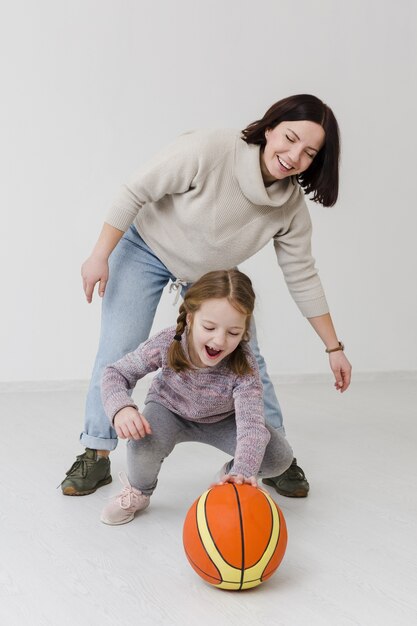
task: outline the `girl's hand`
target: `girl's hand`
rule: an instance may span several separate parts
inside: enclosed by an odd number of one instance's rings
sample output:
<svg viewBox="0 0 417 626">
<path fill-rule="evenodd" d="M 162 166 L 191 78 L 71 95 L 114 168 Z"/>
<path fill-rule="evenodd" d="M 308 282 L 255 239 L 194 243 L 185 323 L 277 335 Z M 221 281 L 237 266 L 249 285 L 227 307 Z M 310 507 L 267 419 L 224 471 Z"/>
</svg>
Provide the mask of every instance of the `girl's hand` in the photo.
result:
<svg viewBox="0 0 417 626">
<path fill-rule="evenodd" d="M 91 303 L 95 286 L 99 281 L 98 293 L 101 298 L 104 295 L 109 274 L 107 257 L 100 257 L 93 254 L 84 262 L 81 268 L 81 274 L 83 282 L 83 287 L 86 297 L 88 303 Z"/>
<path fill-rule="evenodd" d="M 119 438 L 122 439 L 131 439 L 138 440 L 143 438 L 147 435 L 151 435 L 152 433 L 151 427 L 145 417 L 135 408 L 131 406 L 129 406 L 119 410 L 114 419 L 114 427 Z"/>
<path fill-rule="evenodd" d="M 221 485 L 229 482 L 237 484 L 249 484 L 254 487 L 259 487 L 255 476 L 247 477 L 240 475 L 232 475 L 228 474 L 223 476 L 221 480 L 209 486 L 213 487 L 217 485 Z"/>
<path fill-rule="evenodd" d="M 351 373 L 352 367 L 350 363 L 346 357 L 343 351 L 339 350 L 340 351 L 333 352 L 329 354 L 329 362 L 335 378 L 335 382 L 334 385 L 337 391 L 343 392 L 346 391 L 350 384 L 351 380 Z"/>
</svg>

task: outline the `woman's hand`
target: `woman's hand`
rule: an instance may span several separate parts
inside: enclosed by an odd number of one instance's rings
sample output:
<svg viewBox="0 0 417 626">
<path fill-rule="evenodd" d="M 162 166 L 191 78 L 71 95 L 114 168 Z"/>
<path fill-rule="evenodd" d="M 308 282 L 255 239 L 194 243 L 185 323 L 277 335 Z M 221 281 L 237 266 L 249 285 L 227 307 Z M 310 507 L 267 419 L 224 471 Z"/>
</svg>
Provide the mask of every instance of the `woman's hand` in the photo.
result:
<svg viewBox="0 0 417 626">
<path fill-rule="evenodd" d="M 83 281 L 83 287 L 86 297 L 88 303 L 91 303 L 95 285 L 99 283 L 98 293 L 100 297 L 104 296 L 105 291 L 109 276 L 108 259 L 110 255 L 120 240 L 123 235 L 122 231 L 104 222 L 102 230 L 92 252 L 91 256 L 84 262 L 81 269 L 81 273 Z"/>
<path fill-rule="evenodd" d="M 337 391 L 339 391 L 342 393 L 347 390 L 350 384 L 351 380 L 351 373 L 352 367 L 350 363 L 346 357 L 343 351 L 340 350 L 335 352 L 331 352 L 329 355 L 329 363 L 335 378 L 335 382 L 334 385 Z"/>
<path fill-rule="evenodd" d="M 351 381 L 351 373 L 352 367 L 342 350 L 333 350 L 340 343 L 337 337 L 331 317 L 329 313 L 323 315 L 309 318 L 309 322 L 322 340 L 324 344 L 327 348 L 332 350 L 329 354 L 329 363 L 335 378 L 335 388 L 342 393 L 348 389 Z"/>
<path fill-rule="evenodd" d="M 221 485 L 229 482 L 237 484 L 248 484 L 254 487 L 259 487 L 255 476 L 247 477 L 240 475 L 233 475 L 227 474 L 222 477 L 218 482 L 209 486 L 213 487 L 217 485 Z"/>
<path fill-rule="evenodd" d="M 127 406 L 120 410 L 116 415 L 113 421 L 116 432 L 120 439 L 131 439 L 138 440 L 143 438 L 147 435 L 151 435 L 152 433 L 151 427 L 146 419 L 135 407 Z"/>
<path fill-rule="evenodd" d="M 93 254 L 84 262 L 81 268 L 81 274 L 83 282 L 83 287 L 86 297 L 88 303 L 91 304 L 95 285 L 99 282 L 98 293 L 101 298 L 104 295 L 109 275 L 108 262 L 106 257 L 101 257 Z"/>
</svg>

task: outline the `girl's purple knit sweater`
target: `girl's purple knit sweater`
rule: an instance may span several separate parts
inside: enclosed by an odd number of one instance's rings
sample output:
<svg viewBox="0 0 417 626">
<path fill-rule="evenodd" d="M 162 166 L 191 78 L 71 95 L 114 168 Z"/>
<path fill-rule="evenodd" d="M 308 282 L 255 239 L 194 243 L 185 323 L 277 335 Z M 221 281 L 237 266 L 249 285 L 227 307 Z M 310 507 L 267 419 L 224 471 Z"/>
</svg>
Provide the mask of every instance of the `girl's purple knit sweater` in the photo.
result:
<svg viewBox="0 0 417 626">
<path fill-rule="evenodd" d="M 167 361 L 167 352 L 175 334 L 175 327 L 170 327 L 158 333 L 143 343 L 135 350 L 105 369 L 102 380 L 102 397 L 105 410 L 112 424 L 117 412 L 128 405 L 137 408 L 130 395 L 137 381 L 149 373 L 159 370 L 153 379 L 144 403 L 157 402 L 185 419 L 213 424 L 235 413 L 237 436 L 233 474 L 242 474 L 247 477 L 257 475 L 270 435 L 265 425 L 263 409 L 263 389 L 256 360 L 248 344 L 243 346 L 253 373 L 240 376 L 232 372 L 228 365 L 228 356 L 215 367 L 195 368 L 178 373 L 169 367 Z M 182 346 L 188 357 L 187 340 L 185 332 L 182 338 Z"/>
</svg>

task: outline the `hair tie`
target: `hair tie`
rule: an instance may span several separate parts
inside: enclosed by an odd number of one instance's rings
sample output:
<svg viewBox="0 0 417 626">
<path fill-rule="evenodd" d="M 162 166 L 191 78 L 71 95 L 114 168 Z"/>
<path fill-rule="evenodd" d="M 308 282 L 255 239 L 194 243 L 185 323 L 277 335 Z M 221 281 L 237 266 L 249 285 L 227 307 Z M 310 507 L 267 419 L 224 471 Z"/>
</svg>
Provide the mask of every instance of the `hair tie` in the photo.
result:
<svg viewBox="0 0 417 626">
<path fill-rule="evenodd" d="M 176 341 L 180 342 L 181 340 L 181 335 L 179 334 L 175 334 L 174 339 Z"/>
</svg>

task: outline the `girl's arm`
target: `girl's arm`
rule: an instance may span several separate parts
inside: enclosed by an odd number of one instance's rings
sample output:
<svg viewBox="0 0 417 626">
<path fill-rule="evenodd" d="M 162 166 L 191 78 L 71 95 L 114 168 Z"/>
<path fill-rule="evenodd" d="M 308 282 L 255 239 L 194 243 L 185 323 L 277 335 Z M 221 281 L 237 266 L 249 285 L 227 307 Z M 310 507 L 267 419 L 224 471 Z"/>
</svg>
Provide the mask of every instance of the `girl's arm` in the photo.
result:
<svg viewBox="0 0 417 626">
<path fill-rule="evenodd" d="M 146 419 L 139 411 L 131 396 L 133 390 L 137 381 L 147 373 L 147 368 L 143 367 L 141 360 L 136 358 L 136 354 L 140 351 L 141 345 L 136 352 L 128 354 L 117 362 L 105 368 L 102 379 L 102 398 L 104 409 L 120 439 L 140 439 L 151 433 L 150 426 Z"/>
<path fill-rule="evenodd" d="M 136 350 L 127 354 L 116 362 L 108 366 L 104 370 L 101 383 L 101 394 L 104 410 L 111 423 L 115 428 L 119 427 L 123 438 L 130 437 L 130 428 L 124 429 L 125 423 L 124 418 L 126 417 L 129 424 L 136 422 L 135 417 L 139 419 L 147 433 L 146 420 L 140 416 L 137 406 L 131 396 L 137 382 L 147 374 L 162 367 L 163 356 L 172 337 L 172 329 L 165 329 L 139 345 Z M 143 437 L 139 422 L 137 422 L 138 434 Z"/>
<path fill-rule="evenodd" d="M 83 264 L 81 268 L 81 272 L 83 283 L 83 287 L 86 297 L 88 303 L 91 303 L 95 286 L 99 281 L 98 295 L 103 297 L 108 279 L 108 259 L 111 253 L 118 243 L 124 233 L 120 230 L 104 222 L 102 230 L 90 256 Z"/>
<path fill-rule="evenodd" d="M 254 373 L 239 377 L 233 392 L 236 426 L 236 447 L 234 455 L 233 474 L 237 476 L 243 476 L 250 479 L 256 476 L 263 459 L 266 447 L 270 438 L 270 434 L 265 425 L 263 398 L 263 388 L 255 358 L 252 354 L 247 356 Z"/>
<path fill-rule="evenodd" d="M 351 373 L 352 367 L 342 350 L 329 353 L 329 363 L 335 378 L 335 389 L 343 393 L 349 387 L 351 380 Z M 310 323 L 325 345 L 328 350 L 338 347 L 339 343 L 330 314 L 329 313 L 319 316 L 308 318 Z"/>
</svg>

